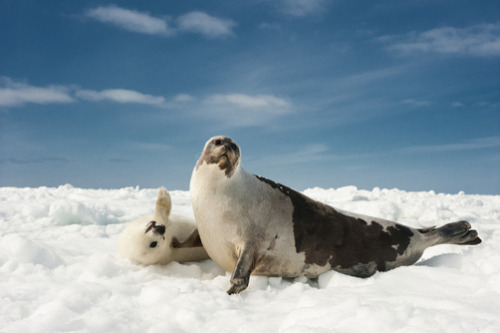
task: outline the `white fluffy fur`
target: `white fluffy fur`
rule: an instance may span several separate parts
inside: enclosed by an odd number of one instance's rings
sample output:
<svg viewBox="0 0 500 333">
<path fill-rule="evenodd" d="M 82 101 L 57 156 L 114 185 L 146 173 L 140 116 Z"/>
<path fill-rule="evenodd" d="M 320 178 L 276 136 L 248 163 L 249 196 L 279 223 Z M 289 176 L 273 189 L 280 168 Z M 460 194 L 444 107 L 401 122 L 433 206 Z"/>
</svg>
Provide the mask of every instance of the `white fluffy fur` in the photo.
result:
<svg viewBox="0 0 500 333">
<path fill-rule="evenodd" d="M 158 191 L 158 196 L 154 214 L 141 217 L 129 224 L 119 236 L 116 245 L 116 250 L 121 257 L 129 259 L 136 263 L 145 265 L 160 264 L 167 264 L 172 261 L 182 262 L 203 260 L 209 258 L 203 247 L 183 248 L 174 248 L 171 241 L 174 237 L 181 242 L 190 236 L 196 229 L 195 222 L 188 218 L 176 215 L 170 215 L 171 207 L 171 199 L 166 189 L 162 187 Z M 154 231 L 154 228 L 147 230 L 153 220 L 156 222 L 156 226 L 165 226 L 165 231 L 163 235 Z M 152 242 L 156 242 L 155 248 L 150 246 Z"/>
</svg>

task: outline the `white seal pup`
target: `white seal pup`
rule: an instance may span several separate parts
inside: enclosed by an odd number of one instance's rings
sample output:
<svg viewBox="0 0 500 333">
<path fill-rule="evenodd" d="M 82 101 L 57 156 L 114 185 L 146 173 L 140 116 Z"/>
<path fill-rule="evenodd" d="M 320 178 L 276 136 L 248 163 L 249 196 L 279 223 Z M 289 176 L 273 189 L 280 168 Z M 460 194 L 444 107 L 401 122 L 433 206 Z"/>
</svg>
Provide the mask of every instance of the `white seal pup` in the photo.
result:
<svg viewBox="0 0 500 333">
<path fill-rule="evenodd" d="M 172 261 L 182 262 L 203 260 L 209 258 L 201 243 L 196 227 L 195 222 L 188 218 L 181 216 L 170 214 L 171 208 L 171 199 L 169 194 L 166 189 L 162 187 L 158 191 L 158 196 L 154 214 L 141 217 L 129 224 L 118 237 L 116 245 L 116 250 L 121 257 L 130 259 L 134 262 L 145 265 L 160 264 L 167 264 Z"/>
<path fill-rule="evenodd" d="M 223 268 L 232 273 L 228 294 L 239 293 L 247 287 L 251 275 L 294 277 L 300 276 L 315 277 L 329 269 L 359 277 L 369 277 L 377 271 L 386 271 L 402 265 L 411 265 L 419 259 L 427 247 L 439 244 L 477 244 L 481 242 L 476 231 L 465 221 L 450 223 L 438 228 L 417 229 L 386 220 L 342 211 L 314 200 L 290 188 L 261 177 L 247 173 L 242 167 L 240 147 L 230 138 L 220 136 L 211 138 L 206 144 L 204 150 L 193 171 L 190 184 L 190 190 L 195 218 L 203 245 L 212 259 Z"/>
</svg>

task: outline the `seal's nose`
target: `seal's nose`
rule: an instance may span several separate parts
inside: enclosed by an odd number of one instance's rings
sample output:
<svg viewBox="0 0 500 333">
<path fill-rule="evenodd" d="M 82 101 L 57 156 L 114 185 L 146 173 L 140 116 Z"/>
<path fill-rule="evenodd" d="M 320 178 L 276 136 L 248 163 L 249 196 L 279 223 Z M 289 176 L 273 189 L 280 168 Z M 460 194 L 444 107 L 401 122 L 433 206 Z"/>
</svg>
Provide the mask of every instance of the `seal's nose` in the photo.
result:
<svg viewBox="0 0 500 333">
<path fill-rule="evenodd" d="M 163 225 L 157 225 L 159 226 L 155 226 L 154 231 L 154 233 L 159 233 L 157 234 L 163 235 L 165 232 L 165 226 Z"/>
</svg>

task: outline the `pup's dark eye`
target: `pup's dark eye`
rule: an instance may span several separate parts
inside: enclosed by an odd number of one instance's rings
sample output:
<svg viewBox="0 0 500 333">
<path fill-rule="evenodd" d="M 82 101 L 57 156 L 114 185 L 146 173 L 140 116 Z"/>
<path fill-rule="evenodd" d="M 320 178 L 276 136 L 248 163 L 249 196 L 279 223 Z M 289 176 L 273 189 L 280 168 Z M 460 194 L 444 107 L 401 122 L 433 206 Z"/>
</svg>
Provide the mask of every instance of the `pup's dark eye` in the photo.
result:
<svg viewBox="0 0 500 333">
<path fill-rule="evenodd" d="M 220 139 L 216 139 L 214 142 L 215 145 L 218 146 L 222 145 L 222 140 Z"/>
<path fill-rule="evenodd" d="M 231 147 L 233 151 L 237 151 L 237 149 L 238 149 L 236 144 L 234 142 L 233 144 L 232 142 Z"/>
<path fill-rule="evenodd" d="M 151 242 L 149 246 L 151 248 L 155 248 L 157 246 L 157 242 L 155 241 L 153 242 Z"/>
</svg>

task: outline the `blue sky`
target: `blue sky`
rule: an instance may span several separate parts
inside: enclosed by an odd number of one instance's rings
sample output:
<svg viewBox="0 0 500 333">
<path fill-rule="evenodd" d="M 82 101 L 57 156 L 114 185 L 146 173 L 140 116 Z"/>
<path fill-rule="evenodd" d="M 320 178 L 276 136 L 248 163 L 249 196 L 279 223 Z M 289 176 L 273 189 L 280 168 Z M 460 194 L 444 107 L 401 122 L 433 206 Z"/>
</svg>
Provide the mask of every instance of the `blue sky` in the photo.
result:
<svg viewBox="0 0 500 333">
<path fill-rule="evenodd" d="M 403 190 L 500 194 L 500 3 L 496 1 L 348 1 L 344 0 L 166 1 L 27 1 L 0 0 L 0 186 L 56 186 L 68 183 L 78 187 L 107 188 L 134 186 L 188 190 L 191 172 L 207 138 L 221 133 L 232 137 L 241 145 L 244 169 L 301 190 L 317 186 L 325 188 L 352 185 L 365 189 L 397 187 Z"/>
</svg>

